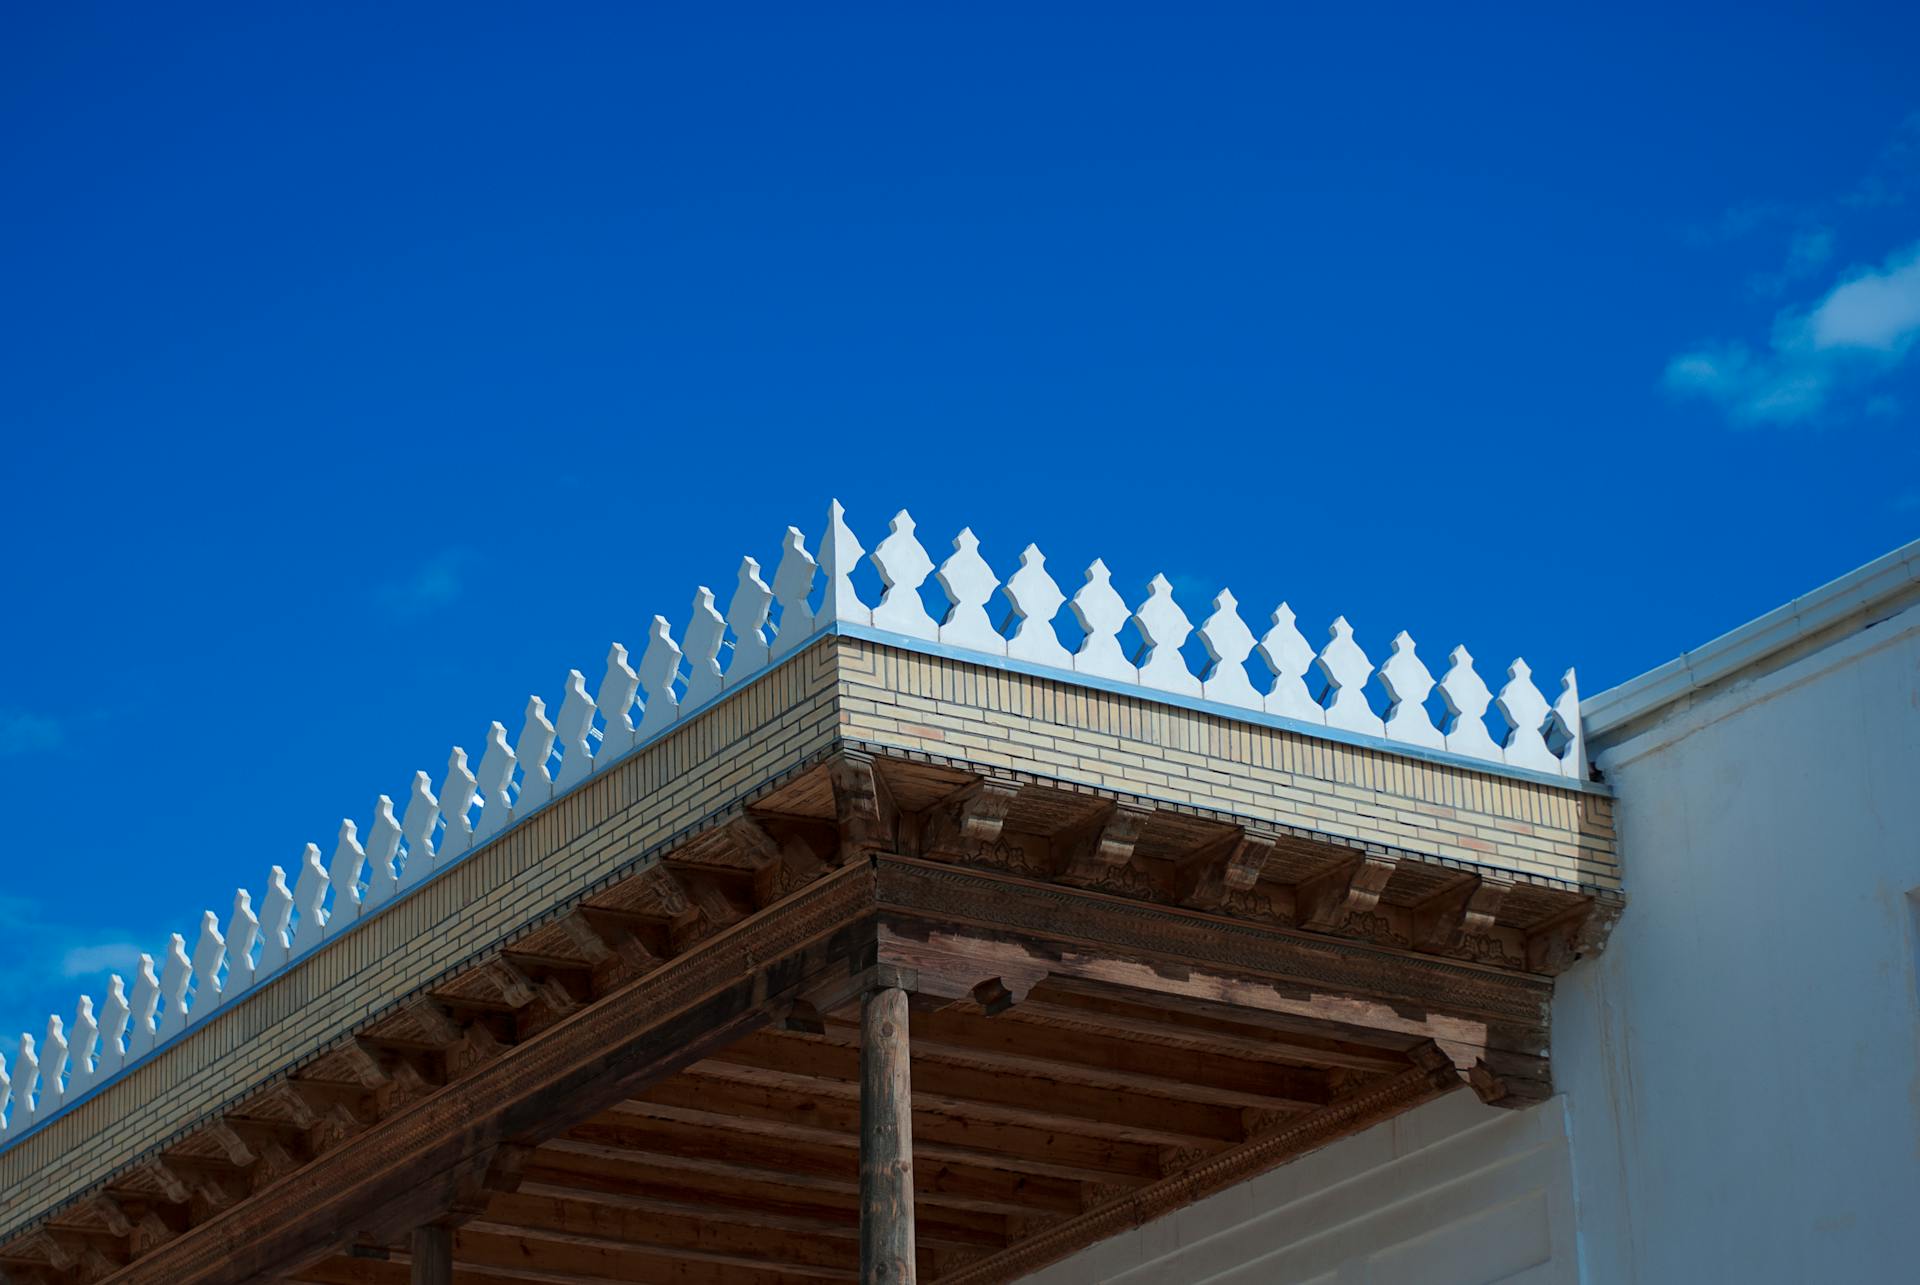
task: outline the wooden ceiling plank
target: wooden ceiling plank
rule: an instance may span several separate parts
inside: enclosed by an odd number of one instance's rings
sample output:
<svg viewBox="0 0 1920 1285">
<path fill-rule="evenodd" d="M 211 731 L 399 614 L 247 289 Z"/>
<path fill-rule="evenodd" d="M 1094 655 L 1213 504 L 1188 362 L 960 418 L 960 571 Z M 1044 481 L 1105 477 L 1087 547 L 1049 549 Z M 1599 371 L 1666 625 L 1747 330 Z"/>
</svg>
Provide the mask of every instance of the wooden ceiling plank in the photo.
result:
<svg viewBox="0 0 1920 1285">
<path fill-rule="evenodd" d="M 768 1265 L 845 1268 L 857 1265 L 857 1247 L 845 1239 L 809 1229 L 763 1223 L 752 1227 L 689 1215 L 689 1208 L 658 1201 L 647 1207 L 576 1200 L 541 1190 L 499 1196 L 492 1200 L 483 1218 L 467 1223 L 467 1229 L 591 1238 L 596 1242 L 680 1251 L 689 1250 L 765 1261 Z"/>
<path fill-rule="evenodd" d="M 1161 1132 L 1205 1140 L 1238 1141 L 1243 1136 L 1238 1109 L 1119 1089 L 1060 1082 L 1055 1079 L 928 1060 L 915 1061 L 914 1088 L 916 1102 L 982 1105 L 1025 1110 L 1044 1102 L 1045 1113 L 1103 1127 L 1136 1129 L 1142 1142 Z M 762 1033 L 743 1039 L 695 1065 L 704 1073 L 747 1076 L 758 1072 L 763 1082 L 773 1082 L 772 1077 L 798 1074 L 851 1085 L 847 1074 L 857 1071 L 857 1049 L 816 1038 Z"/>
<path fill-rule="evenodd" d="M 456 1231 L 454 1248 L 460 1262 L 484 1269 L 499 1266 L 517 1267 L 526 1264 L 624 1281 L 649 1279 L 649 1271 L 666 1267 L 675 1281 L 738 1285 L 760 1282 L 799 1285 L 803 1282 L 859 1280 L 857 1267 L 838 1267 L 785 1262 L 753 1254 L 639 1244 L 597 1235 L 524 1228 L 477 1219 Z"/>
<path fill-rule="evenodd" d="M 1314 1067 L 1393 1073 L 1407 1066 L 1404 1053 L 1262 1028 L 1257 1023 L 1229 1024 L 1165 1009 L 1061 1002 L 1048 998 L 1031 997 L 1022 1004 L 1023 1015 L 1059 1028 L 1113 1032 L 1154 1044 L 1167 1044 L 1203 1051 L 1212 1050 L 1250 1059 L 1282 1061 Z"/>
<path fill-rule="evenodd" d="M 635 1159 L 607 1154 L 609 1150 L 590 1143 L 563 1150 L 564 1139 L 540 1148 L 527 1178 L 576 1199 L 620 1202 L 631 1198 L 683 1205 L 698 1211 L 698 1216 L 751 1225 L 770 1219 L 857 1239 L 859 1204 L 851 1183 L 845 1193 L 790 1185 L 774 1179 L 755 1179 L 736 1172 L 717 1175 L 686 1168 L 660 1168 Z M 999 1248 L 1006 1243 L 1005 1216 L 933 1205 L 918 1210 L 918 1233 L 922 1242 L 961 1248 Z"/>
</svg>

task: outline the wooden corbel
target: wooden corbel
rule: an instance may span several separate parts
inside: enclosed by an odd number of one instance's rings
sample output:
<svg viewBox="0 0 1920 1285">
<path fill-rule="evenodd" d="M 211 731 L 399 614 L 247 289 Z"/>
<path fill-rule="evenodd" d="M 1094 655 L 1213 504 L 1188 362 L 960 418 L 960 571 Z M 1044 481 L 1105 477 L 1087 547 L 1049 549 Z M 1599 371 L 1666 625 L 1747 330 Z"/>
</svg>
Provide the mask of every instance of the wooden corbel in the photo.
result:
<svg viewBox="0 0 1920 1285">
<path fill-rule="evenodd" d="M 843 853 L 850 859 L 878 852 L 894 852 L 898 845 L 899 812 L 872 756 L 851 751 L 844 751 L 830 762 L 829 771 Z"/>
<path fill-rule="evenodd" d="M 1227 835 L 1198 849 L 1180 863 L 1177 873 L 1176 899 L 1180 905 L 1202 910 L 1221 910 L 1233 894 L 1248 891 L 1256 885 L 1275 846 L 1276 835 L 1240 827 Z"/>
<path fill-rule="evenodd" d="M 1489 874 L 1464 874 L 1455 883 L 1441 890 L 1414 908 L 1412 944 L 1417 951 L 1441 953 L 1453 950 L 1469 935 L 1482 935 L 1491 930 L 1500 907 L 1515 882 L 1511 877 Z"/>
<path fill-rule="evenodd" d="M 1152 811 L 1132 804 L 1116 803 L 1079 834 L 1063 842 L 1058 876 L 1062 882 L 1084 886 L 1100 883 L 1130 862 L 1139 837 Z"/>
<path fill-rule="evenodd" d="M 1298 927 L 1318 931 L 1337 931 L 1353 916 L 1372 913 L 1395 868 L 1395 862 L 1387 857 L 1369 853 L 1359 855 L 1331 870 L 1301 882 L 1295 893 L 1295 916 Z"/>
<path fill-rule="evenodd" d="M 921 855 L 930 859 L 962 861 L 976 859 L 1000 840 L 1006 818 L 1019 793 L 1019 785 L 984 778 L 964 788 L 935 805 L 926 816 L 921 835 Z"/>
</svg>

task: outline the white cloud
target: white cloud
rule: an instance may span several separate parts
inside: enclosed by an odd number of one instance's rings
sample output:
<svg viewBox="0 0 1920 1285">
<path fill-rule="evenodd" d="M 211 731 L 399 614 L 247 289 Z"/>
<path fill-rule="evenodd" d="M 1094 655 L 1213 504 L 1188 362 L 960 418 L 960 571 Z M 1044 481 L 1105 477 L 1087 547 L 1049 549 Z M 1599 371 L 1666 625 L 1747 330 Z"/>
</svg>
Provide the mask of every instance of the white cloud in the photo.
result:
<svg viewBox="0 0 1920 1285">
<path fill-rule="evenodd" d="M 463 596 L 466 574 L 472 559 L 467 550 L 450 548 L 425 562 L 403 579 L 384 585 L 380 590 L 381 601 L 394 614 L 402 616 L 424 615 L 452 604 Z"/>
<path fill-rule="evenodd" d="M 1702 397 L 1721 406 L 1736 424 L 1795 423 L 1818 416 L 1841 394 L 1889 374 L 1901 365 L 1920 338 L 1920 241 L 1893 254 L 1880 268 L 1855 270 L 1844 277 L 1813 305 L 1786 309 L 1777 314 L 1767 348 L 1761 352 L 1740 341 L 1710 343 L 1675 357 L 1665 370 L 1664 383 L 1675 394 Z"/>
<path fill-rule="evenodd" d="M 74 946 L 66 950 L 61 959 L 60 974 L 63 978 L 77 978 L 108 971 L 116 971 L 131 976 L 142 950 L 139 946 L 122 940 L 97 944 Z"/>
<path fill-rule="evenodd" d="M 65 744 L 67 737 L 66 725 L 58 718 L 21 711 L 0 711 L 0 755 L 17 755 L 58 749 Z"/>
</svg>

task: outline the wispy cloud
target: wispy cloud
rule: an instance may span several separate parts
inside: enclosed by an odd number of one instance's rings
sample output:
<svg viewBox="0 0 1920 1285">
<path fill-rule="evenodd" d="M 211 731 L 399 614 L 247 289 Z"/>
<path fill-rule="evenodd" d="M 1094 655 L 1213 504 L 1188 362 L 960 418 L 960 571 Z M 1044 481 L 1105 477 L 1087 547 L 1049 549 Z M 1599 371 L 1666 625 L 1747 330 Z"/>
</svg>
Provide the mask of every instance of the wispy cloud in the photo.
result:
<svg viewBox="0 0 1920 1285">
<path fill-rule="evenodd" d="M 53 1003 L 53 1012 L 70 1020 L 75 999 L 84 990 L 100 1000 L 106 973 L 118 973 L 131 984 L 140 953 L 156 951 L 159 941 L 140 947 L 129 933 L 63 923 L 56 908 L 31 898 L 0 895 L 0 1001 L 8 1010 L 0 1016 L 0 1031 L 10 1038 L 17 1028 L 37 1035 L 47 1022 L 48 1011 L 38 1011 L 40 1004 Z M 10 1040 L 0 1039 L 9 1048 Z"/>
<path fill-rule="evenodd" d="M 469 550 L 455 548 L 443 551 L 421 564 L 404 577 L 381 586 L 379 596 L 381 603 L 389 612 L 402 617 L 423 616 L 451 605 L 463 595 L 473 558 Z"/>
<path fill-rule="evenodd" d="M 68 729 L 65 721 L 52 716 L 24 711 L 0 711 L 0 756 L 18 755 L 54 750 L 64 747 L 68 738 Z"/>
<path fill-rule="evenodd" d="M 1810 420 L 1828 409 L 1840 395 L 1863 388 L 1902 366 L 1920 339 L 1920 241 L 1891 255 L 1880 267 L 1851 270 L 1812 305 L 1786 308 L 1776 315 L 1767 347 L 1759 349 L 1739 340 L 1707 343 L 1672 359 L 1664 374 L 1665 387 L 1678 395 L 1702 397 L 1720 406 L 1735 424 L 1788 424 Z"/>
<path fill-rule="evenodd" d="M 108 971 L 131 973 L 143 948 L 128 941 L 108 941 L 70 946 L 62 955 L 59 969 L 61 977 L 70 979 L 85 977 Z"/>
</svg>

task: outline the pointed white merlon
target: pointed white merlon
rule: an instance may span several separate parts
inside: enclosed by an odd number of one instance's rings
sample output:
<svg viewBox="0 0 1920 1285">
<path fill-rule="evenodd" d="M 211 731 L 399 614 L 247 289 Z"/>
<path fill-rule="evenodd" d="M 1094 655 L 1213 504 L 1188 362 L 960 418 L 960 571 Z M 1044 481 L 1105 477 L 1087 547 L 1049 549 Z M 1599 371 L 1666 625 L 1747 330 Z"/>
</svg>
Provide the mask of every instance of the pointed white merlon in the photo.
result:
<svg viewBox="0 0 1920 1285">
<path fill-rule="evenodd" d="M 701 705 L 719 694 L 724 686 L 724 673 L 720 660 L 727 624 L 716 608 L 714 596 L 706 586 L 699 586 L 694 596 L 689 622 L 684 634 L 688 675 L 684 698 L 685 705 L 692 707 Z"/>
<path fill-rule="evenodd" d="M 21 1124 L 31 1124 L 36 1116 L 34 1101 L 38 1080 L 38 1059 L 34 1037 L 30 1034 L 21 1033 L 13 1069 L 14 1085 L 14 1109 Z"/>
<path fill-rule="evenodd" d="M 1275 674 L 1275 680 L 1263 703 L 1265 712 L 1313 724 L 1325 723 L 1325 711 L 1313 700 L 1307 685 L 1307 676 L 1316 659 L 1313 649 L 1297 627 L 1295 614 L 1284 601 L 1272 614 L 1269 628 L 1258 644 L 1258 651 L 1267 667 Z"/>
<path fill-rule="evenodd" d="M 156 1015 L 160 1000 L 160 986 L 152 957 L 142 953 L 137 962 L 135 986 L 131 1002 L 131 1023 L 128 1038 L 127 1059 L 131 1061 L 149 1052 L 156 1043 Z"/>
<path fill-rule="evenodd" d="M 737 576 L 736 588 L 727 611 L 726 620 L 734 635 L 731 659 L 725 667 L 724 685 L 729 688 L 743 683 L 764 669 L 769 659 L 768 621 L 774 594 L 763 580 L 759 563 L 753 557 L 743 557 Z"/>
<path fill-rule="evenodd" d="M 611 645 L 606 661 L 604 676 L 596 696 L 596 704 L 603 729 L 600 744 L 595 753 L 596 765 L 610 763 L 631 749 L 634 744 L 636 725 L 633 715 L 640 679 L 629 663 L 627 649 L 617 641 Z"/>
<path fill-rule="evenodd" d="M 819 566 L 824 580 L 822 604 L 814 619 L 815 629 L 835 621 L 864 625 L 872 624 L 871 611 L 860 599 L 851 578 L 864 551 L 845 521 L 844 509 L 836 499 L 830 505 L 827 527 L 820 544 Z"/>
<path fill-rule="evenodd" d="M 310 843 L 304 849 L 294 889 L 295 925 L 293 937 L 294 953 L 301 953 L 324 938 L 327 918 L 325 903 L 330 881 L 317 846 Z"/>
<path fill-rule="evenodd" d="M 477 779 L 470 769 L 464 749 L 457 746 L 452 749 L 438 797 L 445 826 L 436 847 L 436 868 L 461 856 L 471 847 L 473 832 L 471 809 L 477 790 Z"/>
<path fill-rule="evenodd" d="M 953 552 L 936 572 L 937 581 L 952 604 L 939 626 L 939 641 L 947 645 L 997 655 L 1006 654 L 1007 640 L 994 628 L 986 605 L 1001 582 L 979 552 L 979 542 L 970 528 L 965 528 L 953 542 Z"/>
<path fill-rule="evenodd" d="M 1560 761 L 1550 751 L 1545 738 L 1545 733 L 1552 710 L 1531 679 L 1531 672 L 1524 659 L 1517 658 L 1507 671 L 1507 680 L 1496 699 L 1502 714 L 1509 725 L 1509 732 L 1503 747 L 1504 758 L 1508 766 L 1558 774 L 1561 769 Z"/>
<path fill-rule="evenodd" d="M 96 1063 L 95 1082 L 118 1072 L 125 1064 L 131 1032 L 130 1028 L 132 1012 L 121 977 L 117 974 L 110 975 L 100 1023 L 101 1050 Z"/>
<path fill-rule="evenodd" d="M 504 726 L 497 721 L 491 723 L 476 780 L 481 809 L 474 833 L 475 844 L 497 833 L 507 825 L 512 807 L 511 785 L 517 757 L 509 746 Z"/>
<path fill-rule="evenodd" d="M 97 1079 L 97 1067 L 99 1032 L 91 997 L 83 994 L 78 999 L 70 1046 L 70 1066 L 67 1096 L 73 1098 L 86 1091 Z"/>
<path fill-rule="evenodd" d="M 1264 708 L 1264 696 L 1254 686 L 1244 665 L 1258 644 L 1239 612 L 1237 600 L 1229 589 L 1224 589 L 1212 600 L 1213 611 L 1199 628 L 1200 639 L 1210 659 L 1209 669 L 1202 682 L 1204 696 L 1209 700 L 1256 710 Z"/>
<path fill-rule="evenodd" d="M 328 868 L 329 883 L 332 890 L 331 906 L 327 916 L 328 933 L 339 933 L 357 919 L 362 898 L 360 886 L 366 861 L 366 853 L 358 841 L 356 824 L 350 819 L 343 819 L 337 833 L 336 846 Z"/>
<path fill-rule="evenodd" d="M 935 568 L 929 555 L 917 539 L 914 519 L 904 508 L 891 521 L 889 534 L 875 549 L 871 557 L 885 587 L 881 600 L 870 612 L 873 627 L 917 638 L 935 641 L 939 636 L 938 624 L 927 611 L 918 591 Z"/>
<path fill-rule="evenodd" d="M 188 993 L 191 980 L 191 964 L 187 956 L 183 936 L 171 933 L 160 975 L 156 1042 L 163 1042 L 184 1028 L 189 1018 Z"/>
<path fill-rule="evenodd" d="M 433 839 L 440 817 L 439 801 L 433 792 L 430 779 L 424 771 L 416 772 L 401 820 L 402 835 L 405 842 L 404 865 L 401 870 L 400 889 L 404 891 L 424 881 L 435 868 L 435 851 Z M 263 924 L 267 920 L 263 911 Z"/>
<path fill-rule="evenodd" d="M 1138 681 L 1147 686 L 1183 695 L 1198 697 L 1202 692 L 1201 682 L 1192 672 L 1180 650 L 1193 632 L 1191 621 L 1174 599 L 1171 585 L 1163 575 L 1156 575 L 1150 582 L 1147 597 L 1131 618 L 1144 643 L 1140 655 L 1134 658 L 1138 671 Z"/>
<path fill-rule="evenodd" d="M 1580 701 L 1575 670 L 1569 667 L 1562 677 L 1561 688 L 1554 705 L 1554 716 L 1564 744 L 1559 761 L 1562 774 L 1578 781 L 1586 781 L 1589 775 L 1580 710 Z"/>
<path fill-rule="evenodd" d="M 263 943 L 256 970 L 259 975 L 269 975 L 289 958 L 292 944 L 289 930 L 294 904 L 282 867 L 276 865 L 271 867 L 265 896 L 260 910 L 260 929 Z"/>
<path fill-rule="evenodd" d="M 538 695 L 530 696 L 515 753 L 520 772 L 520 778 L 514 795 L 513 818 L 518 820 L 550 800 L 553 790 L 553 778 L 548 765 L 556 739 L 556 727 L 546 716 L 544 702 Z"/>
<path fill-rule="evenodd" d="M 782 555 L 776 571 L 772 592 L 781 612 L 776 633 L 771 646 L 771 659 L 777 660 L 797 650 L 815 631 L 818 622 L 808 602 L 816 576 L 817 562 L 806 549 L 803 533 L 790 525 L 783 540 Z"/>
<path fill-rule="evenodd" d="M 1445 749 L 1445 739 L 1424 706 L 1434 688 L 1434 678 L 1417 655 L 1414 641 L 1405 630 L 1392 640 L 1390 657 L 1379 669 L 1379 678 L 1392 703 L 1385 720 L 1385 734 L 1389 739 L 1433 749 Z"/>
<path fill-rule="evenodd" d="M 229 1002 L 249 988 L 256 974 L 255 949 L 260 937 L 259 922 L 252 908 L 250 894 L 243 888 L 236 892 L 226 932 L 227 968 L 223 986 L 223 1002 Z M 105 1015 L 110 1019 L 114 1015 L 117 996 L 114 989 L 110 987 Z M 102 1021 L 103 1037 L 114 1030 L 109 1019 Z"/>
<path fill-rule="evenodd" d="M 677 721 L 680 701 L 674 687 L 681 666 L 682 652 L 671 636 L 670 627 L 665 617 L 655 615 L 650 627 L 647 647 L 642 657 L 640 678 L 646 694 L 646 703 L 638 734 L 640 739 L 651 737 Z"/>
<path fill-rule="evenodd" d="M 367 843 L 368 889 L 362 904 L 363 913 L 384 904 L 394 896 L 399 886 L 400 874 L 397 864 L 403 833 L 394 813 L 391 797 L 383 794 L 377 798 L 374 819 Z M 229 948 L 233 949 L 231 928 L 229 934 Z M 230 973 L 229 991 L 232 986 Z"/>
<path fill-rule="evenodd" d="M 14 1100 L 11 1077 L 4 1054 L 0 1054 L 0 1139 L 4 1139 L 17 1128 L 25 1128 L 25 1112 Z"/>
<path fill-rule="evenodd" d="M 1448 752 L 1498 762 L 1503 760 L 1501 749 L 1493 740 L 1484 723 L 1484 715 L 1492 699 L 1491 692 L 1475 670 L 1473 658 L 1463 645 L 1451 652 L 1449 669 L 1439 682 L 1439 689 L 1450 715 L 1445 737 Z"/>
<path fill-rule="evenodd" d="M 1067 670 L 1073 669 L 1073 657 L 1060 642 L 1053 623 L 1067 597 L 1045 568 L 1045 557 L 1037 547 L 1030 543 L 1020 556 L 1020 567 L 1007 582 L 1005 590 L 1015 621 L 1006 645 L 1008 657 Z"/>
<path fill-rule="evenodd" d="M 44 1040 L 40 1050 L 41 1060 L 40 1071 L 41 1085 L 36 1106 L 36 1114 L 43 1116 L 59 1108 L 66 1094 L 66 1075 L 69 1059 L 69 1048 L 62 1019 L 56 1014 L 49 1017 Z"/>
<path fill-rule="evenodd" d="M 226 955 L 226 942 L 219 930 L 217 916 L 210 910 L 204 912 L 192 957 L 192 970 L 194 982 L 193 1013 L 196 1019 L 210 1013 L 222 1002 L 224 986 L 219 971 Z"/>
<path fill-rule="evenodd" d="M 1125 655 L 1118 639 L 1131 614 L 1124 601 L 1112 586 L 1110 572 L 1102 560 L 1097 559 L 1086 571 L 1085 581 L 1068 606 L 1085 634 L 1081 646 L 1072 659 L 1076 673 L 1121 682 L 1138 682 L 1138 671 Z"/>
<path fill-rule="evenodd" d="M 1379 716 L 1374 713 L 1367 699 L 1365 687 L 1373 672 L 1373 665 L 1354 639 L 1351 627 L 1343 616 L 1337 618 L 1329 630 L 1329 640 L 1317 663 L 1330 684 L 1325 704 L 1327 726 L 1383 737 L 1385 728 Z"/>
<path fill-rule="evenodd" d="M 562 756 L 558 772 L 553 781 L 554 794 L 564 791 L 588 776 L 593 769 L 592 722 L 595 708 L 585 689 L 584 678 L 578 670 L 571 670 L 567 677 L 562 705 L 555 723 L 557 745 Z"/>
</svg>

